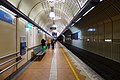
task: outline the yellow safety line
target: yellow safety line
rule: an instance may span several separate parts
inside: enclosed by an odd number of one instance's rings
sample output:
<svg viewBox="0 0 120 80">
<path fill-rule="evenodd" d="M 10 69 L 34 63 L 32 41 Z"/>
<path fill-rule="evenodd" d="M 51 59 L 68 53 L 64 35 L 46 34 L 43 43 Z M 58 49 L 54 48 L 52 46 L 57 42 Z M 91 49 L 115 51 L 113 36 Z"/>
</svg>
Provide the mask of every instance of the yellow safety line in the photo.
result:
<svg viewBox="0 0 120 80">
<path fill-rule="evenodd" d="M 77 80 L 80 80 L 77 73 L 76 72 L 72 66 L 70 62 L 67 57 L 67 55 L 66 55 L 64 50 L 63 49 L 62 47 L 62 52 L 64 56 L 70 67 L 75 76 Z"/>
</svg>

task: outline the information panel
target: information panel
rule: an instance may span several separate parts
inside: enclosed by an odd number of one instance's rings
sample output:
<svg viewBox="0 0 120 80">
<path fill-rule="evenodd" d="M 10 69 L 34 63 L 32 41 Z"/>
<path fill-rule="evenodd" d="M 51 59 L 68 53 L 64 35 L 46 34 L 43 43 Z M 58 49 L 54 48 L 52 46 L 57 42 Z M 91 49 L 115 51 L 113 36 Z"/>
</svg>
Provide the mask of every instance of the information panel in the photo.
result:
<svg viewBox="0 0 120 80">
<path fill-rule="evenodd" d="M 0 10 L 0 20 L 13 24 L 15 24 L 15 18 L 11 17 L 13 16 L 7 13 L 2 10 Z"/>
<path fill-rule="evenodd" d="M 56 32 L 52 32 L 52 36 L 56 38 L 57 37 L 57 33 Z"/>
<path fill-rule="evenodd" d="M 20 55 L 24 55 L 26 52 L 26 38 L 24 37 L 20 37 Z"/>
</svg>

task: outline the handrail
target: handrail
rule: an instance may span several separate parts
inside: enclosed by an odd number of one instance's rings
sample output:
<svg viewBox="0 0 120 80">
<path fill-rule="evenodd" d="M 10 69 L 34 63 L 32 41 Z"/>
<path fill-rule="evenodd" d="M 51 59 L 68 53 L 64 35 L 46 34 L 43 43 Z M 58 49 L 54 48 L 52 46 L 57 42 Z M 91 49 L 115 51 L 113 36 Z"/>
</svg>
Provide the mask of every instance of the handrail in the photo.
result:
<svg viewBox="0 0 120 80">
<path fill-rule="evenodd" d="M 16 52 L 3 56 L 0 57 L 0 60 L 13 55 L 20 53 L 19 51 L 17 52 Z M 42 44 L 35 46 L 27 49 L 27 51 L 28 51 L 35 48 L 36 47 L 40 46 Z"/>
<path fill-rule="evenodd" d="M 20 60 L 15 63 L 14 63 L 11 65 L 0 71 L 0 75 L 1 74 L 9 69 L 19 63 L 23 60 L 25 59 L 22 59 Z M 0 67 L 1 66 L 14 60 L 22 56 L 20 54 L 19 56 L 12 58 L 4 62 L 0 63 Z M 13 52 L 15 53 L 8 54 L 4 56 L 2 56 L 1 55 L 0 60 L 13 55 L 20 53 L 19 51 L 17 52 Z M 28 51 L 35 48 L 36 47 L 40 46 L 42 44 L 35 46 L 27 49 L 27 51 Z"/>
<path fill-rule="evenodd" d="M 20 53 L 19 51 L 17 52 L 16 52 L 3 56 L 0 57 L 0 60 L 7 57 Z M 32 49 L 41 45 L 41 44 L 38 45 L 27 49 L 27 51 L 28 51 Z"/>
<path fill-rule="evenodd" d="M 0 63 L 0 67 L 1 66 L 5 64 L 14 60 L 15 59 L 19 58 L 21 55 L 18 56 L 13 58 L 12 58 L 4 62 Z"/>
<path fill-rule="evenodd" d="M 9 69 L 19 63 L 25 59 L 22 59 L 20 60 L 15 63 L 14 63 L 11 65 L 0 71 L 0 75 L 1 74 Z"/>
<path fill-rule="evenodd" d="M 17 52 L 16 52 L 3 56 L 0 57 L 0 60 L 7 57 L 20 53 L 19 51 Z M 41 45 L 41 44 L 27 49 L 27 51 L 28 51 L 32 49 Z"/>
<path fill-rule="evenodd" d="M 16 52 L 3 56 L 0 57 L 0 60 L 7 57 L 20 53 L 19 51 L 17 52 Z"/>
</svg>

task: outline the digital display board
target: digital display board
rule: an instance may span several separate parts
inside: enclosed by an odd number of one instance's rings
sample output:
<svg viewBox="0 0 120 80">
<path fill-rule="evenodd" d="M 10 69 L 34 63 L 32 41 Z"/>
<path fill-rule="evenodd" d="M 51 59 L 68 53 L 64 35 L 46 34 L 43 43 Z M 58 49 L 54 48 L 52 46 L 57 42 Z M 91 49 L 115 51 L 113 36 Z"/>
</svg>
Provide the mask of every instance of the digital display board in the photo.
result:
<svg viewBox="0 0 120 80">
<path fill-rule="evenodd" d="M 52 32 L 52 36 L 55 37 L 57 37 L 57 33 L 56 32 Z"/>
</svg>

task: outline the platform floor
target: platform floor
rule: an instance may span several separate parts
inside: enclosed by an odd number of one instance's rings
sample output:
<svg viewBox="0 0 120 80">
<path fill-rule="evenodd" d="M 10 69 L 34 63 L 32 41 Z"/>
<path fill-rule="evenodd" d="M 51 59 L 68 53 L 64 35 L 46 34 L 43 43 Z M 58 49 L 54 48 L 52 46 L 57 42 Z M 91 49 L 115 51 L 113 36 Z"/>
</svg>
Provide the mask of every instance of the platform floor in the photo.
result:
<svg viewBox="0 0 120 80">
<path fill-rule="evenodd" d="M 65 48 L 63 47 L 58 43 L 55 44 L 55 49 L 53 50 L 50 48 L 49 50 L 48 48 L 43 58 L 41 58 L 43 59 L 39 61 L 39 60 L 35 61 L 19 76 L 16 80 L 89 80 L 91 79 L 86 79 L 87 77 L 87 76 L 80 73 L 80 70 L 78 70 L 72 61 L 68 56 L 66 53 L 67 52 L 63 49 Z"/>
</svg>

